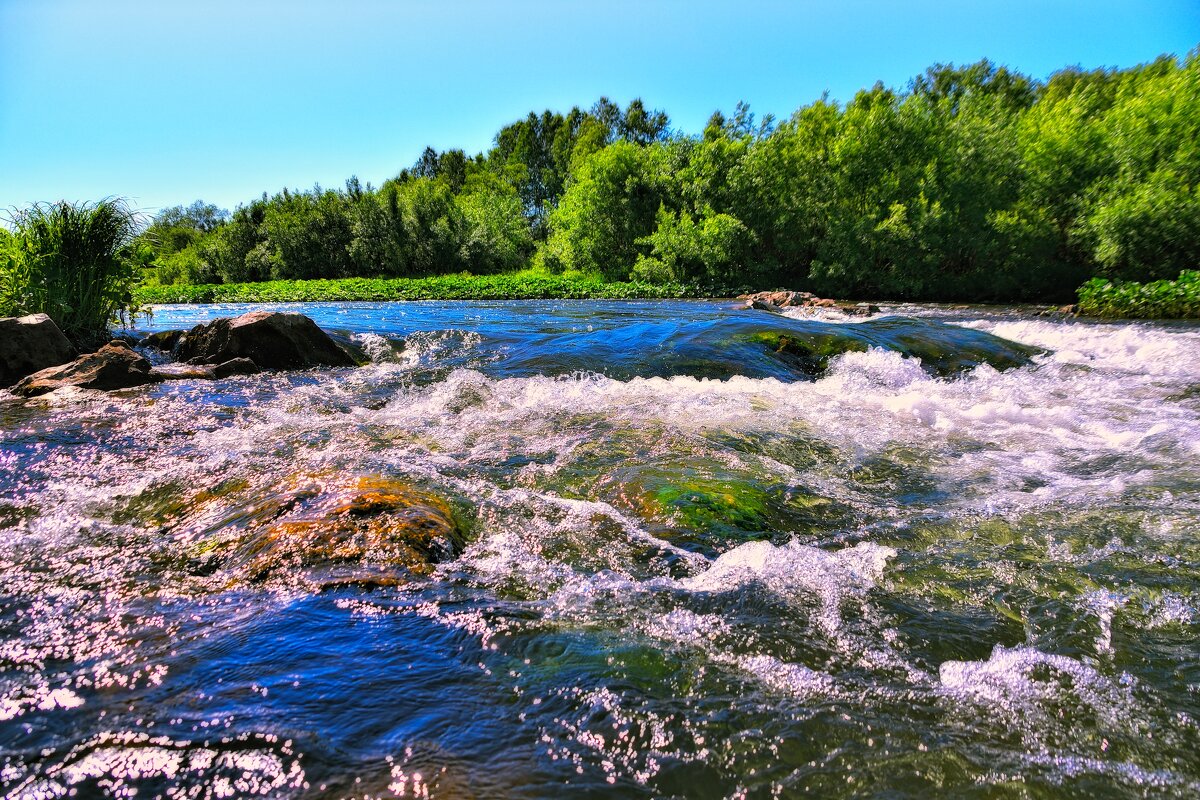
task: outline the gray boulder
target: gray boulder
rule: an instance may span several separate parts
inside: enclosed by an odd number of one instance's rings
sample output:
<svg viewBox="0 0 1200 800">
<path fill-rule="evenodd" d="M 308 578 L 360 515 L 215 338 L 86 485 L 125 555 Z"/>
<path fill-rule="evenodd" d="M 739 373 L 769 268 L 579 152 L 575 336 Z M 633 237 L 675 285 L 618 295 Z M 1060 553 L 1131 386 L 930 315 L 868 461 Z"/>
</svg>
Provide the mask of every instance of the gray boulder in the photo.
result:
<svg viewBox="0 0 1200 800">
<path fill-rule="evenodd" d="M 55 323 L 46 314 L 35 314 L 22 317 L 0 318 L 0 387 L 10 386 L 25 377 L 46 368 L 64 364 L 76 357 L 76 351 Z"/>
</svg>

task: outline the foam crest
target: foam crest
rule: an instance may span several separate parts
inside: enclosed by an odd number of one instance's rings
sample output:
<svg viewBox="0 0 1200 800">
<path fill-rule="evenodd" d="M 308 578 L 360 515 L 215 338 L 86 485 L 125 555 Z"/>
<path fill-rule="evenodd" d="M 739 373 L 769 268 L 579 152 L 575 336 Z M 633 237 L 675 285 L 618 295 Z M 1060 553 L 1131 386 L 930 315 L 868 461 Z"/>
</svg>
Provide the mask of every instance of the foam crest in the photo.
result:
<svg viewBox="0 0 1200 800">
<path fill-rule="evenodd" d="M 1128 714 L 1135 705 L 1130 690 L 1134 680 L 1123 673 L 1119 683 L 1112 682 L 1091 666 L 1071 657 L 1047 653 L 1028 646 L 1009 648 L 997 645 L 987 661 L 946 661 L 939 668 L 940 687 L 951 694 L 1002 709 L 1014 724 L 1035 724 L 1035 717 L 1056 718 L 1060 707 L 1072 700 L 1080 702 L 1105 719 L 1125 727 L 1129 724 Z"/>
<path fill-rule="evenodd" d="M 840 604 L 844 598 L 862 593 L 874 586 L 883 573 L 888 561 L 897 554 L 893 549 L 867 542 L 832 552 L 794 542 L 778 546 L 760 541 L 741 545 L 719 556 L 708 570 L 694 577 L 680 581 L 681 586 L 691 591 L 721 593 L 731 592 L 752 585 L 760 585 L 784 598 L 813 593 L 820 598 L 821 608 L 816 621 L 826 633 L 834 635 L 841 624 Z"/>
</svg>

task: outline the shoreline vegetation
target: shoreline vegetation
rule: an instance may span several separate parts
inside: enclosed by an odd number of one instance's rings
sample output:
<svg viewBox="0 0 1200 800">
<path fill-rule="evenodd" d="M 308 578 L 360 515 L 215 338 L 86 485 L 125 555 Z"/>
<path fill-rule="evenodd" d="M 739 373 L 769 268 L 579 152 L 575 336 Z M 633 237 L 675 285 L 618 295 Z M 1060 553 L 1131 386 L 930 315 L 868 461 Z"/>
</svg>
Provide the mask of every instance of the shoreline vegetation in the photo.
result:
<svg viewBox="0 0 1200 800">
<path fill-rule="evenodd" d="M 761 287 L 733 287 L 671 282 L 653 283 L 641 281 L 607 282 L 592 275 L 549 275 L 526 272 L 485 276 L 462 274 L 417 278 L 353 278 L 200 285 L 138 286 L 131 294 L 136 307 L 169 304 L 351 302 L 564 299 L 732 299 L 759 291 Z M 1077 305 L 1060 309 L 1091 317 L 1139 319 L 1200 319 L 1200 271 L 1183 271 L 1178 280 L 1147 283 L 1114 282 L 1098 277 L 1079 287 Z M 861 298 L 847 298 L 847 302 L 857 302 Z"/>
<path fill-rule="evenodd" d="M 595 276 L 536 274 L 527 272 L 478 276 L 466 274 L 444 275 L 421 278 L 351 278 L 194 285 L 140 286 L 132 294 L 139 306 L 161 304 L 334 302 L 341 301 L 500 300 L 538 299 L 676 299 L 733 297 L 746 289 L 673 282 L 652 283 L 644 281 L 609 282 Z"/>
<path fill-rule="evenodd" d="M 532 112 L 500 130 L 486 153 L 427 148 L 416 162 L 377 188 L 351 177 L 342 188 L 281 189 L 227 211 L 202 201 L 166 209 L 147 223 L 118 199 L 92 204 L 53 203 L 14 211 L 0 233 L 0 316 L 46 312 L 76 341 L 100 338 L 111 320 L 143 303 L 536 298 L 669 298 L 729 296 L 776 286 L 844 299 L 1060 305 L 1080 299 L 1083 314 L 1196 317 L 1200 225 L 1200 49 L 1126 69 L 1061 69 L 1043 81 L 988 62 L 932 66 L 900 90 L 877 84 L 842 104 L 823 97 L 782 120 L 756 117 L 743 102 L 729 115 L 716 111 L 698 135 L 673 129 L 666 113 L 633 99 L 625 108 L 604 97 L 586 110 Z"/>
<path fill-rule="evenodd" d="M 1200 319 L 1200 271 L 1184 270 L 1175 281 L 1162 280 L 1145 283 L 1130 281 L 1111 281 L 1097 277 L 1079 288 L 1079 310 L 1081 314 L 1099 317 L 1133 319 Z"/>
</svg>

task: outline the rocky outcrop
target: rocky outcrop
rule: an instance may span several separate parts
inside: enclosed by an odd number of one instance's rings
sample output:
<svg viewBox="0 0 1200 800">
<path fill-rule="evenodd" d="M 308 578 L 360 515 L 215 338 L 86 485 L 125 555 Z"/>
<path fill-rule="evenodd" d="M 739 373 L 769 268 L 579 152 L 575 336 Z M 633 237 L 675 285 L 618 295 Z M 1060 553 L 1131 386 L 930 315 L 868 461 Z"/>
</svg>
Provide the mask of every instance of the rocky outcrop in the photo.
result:
<svg viewBox="0 0 1200 800">
<path fill-rule="evenodd" d="M 827 298 L 821 298 L 809 292 L 787 291 L 775 291 L 744 295 L 737 298 L 748 301 L 746 307 L 778 313 L 784 308 L 795 307 L 833 309 L 852 316 L 869 316 L 880 312 L 880 307 L 867 303 L 843 303 Z"/>
<path fill-rule="evenodd" d="M 180 337 L 174 348 L 175 358 L 194 364 L 221 364 L 237 358 L 247 358 L 262 369 L 300 369 L 322 366 L 354 366 L 356 362 L 309 318 L 301 314 L 260 311 L 245 314 L 235 318 L 222 318 L 196 326 Z"/>
<path fill-rule="evenodd" d="M 28 376 L 46 368 L 64 364 L 76 357 L 76 351 L 55 323 L 46 314 L 35 314 L 30 316 L 0 318 L 0 387 L 7 387 Z"/>
<path fill-rule="evenodd" d="M 105 390 L 129 388 L 154 382 L 160 379 L 152 374 L 150 362 L 144 357 L 134 351 L 124 341 L 114 340 L 93 353 L 82 356 L 69 363 L 45 369 L 28 376 L 11 388 L 12 393 L 25 397 L 32 397 L 44 394 L 66 386 Z"/>
</svg>

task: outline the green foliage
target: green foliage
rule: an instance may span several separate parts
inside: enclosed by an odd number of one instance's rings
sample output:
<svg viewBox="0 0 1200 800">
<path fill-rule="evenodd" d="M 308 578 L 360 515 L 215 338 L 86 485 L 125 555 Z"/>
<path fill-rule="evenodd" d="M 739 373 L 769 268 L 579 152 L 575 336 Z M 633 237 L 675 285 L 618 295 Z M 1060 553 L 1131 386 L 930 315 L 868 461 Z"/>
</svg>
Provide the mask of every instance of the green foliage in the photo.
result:
<svg viewBox="0 0 1200 800">
<path fill-rule="evenodd" d="M 140 304 L 191 303 L 440 300 L 579 299 L 692 298 L 731 296 L 749 287 L 637 281 L 608 282 L 595 277 L 572 275 L 547 275 L 526 271 L 519 273 L 479 276 L 462 273 L 421 278 L 354 278 L 338 280 L 276 281 L 257 283 L 195 285 L 187 286 L 141 286 L 134 295 Z"/>
<path fill-rule="evenodd" d="M 778 124 L 769 116 L 760 122 L 743 102 L 728 116 L 717 111 L 697 137 L 670 132 L 666 115 L 635 99 L 625 108 L 603 97 L 588 110 L 531 113 L 501 130 L 486 155 L 426 149 L 414 164 L 377 190 L 351 179 L 343 191 L 288 192 L 255 200 L 227 217 L 200 203 L 165 211 L 145 234 L 148 283 L 218 283 L 340 277 L 422 277 L 464 271 L 487 275 L 532 266 L 546 274 L 580 273 L 604 279 L 806 289 L 828 296 L 939 300 L 1065 302 L 1088 276 L 1145 281 L 1168 278 L 1200 262 L 1200 52 L 1181 60 L 1169 56 L 1127 71 L 1064 69 L 1042 82 L 985 61 L 963 66 L 934 65 L 900 91 L 878 84 L 841 106 L 822 97 Z"/>
<path fill-rule="evenodd" d="M 13 231 L 0 239 L 0 315 L 47 313 L 72 340 L 87 343 L 105 338 L 109 324 L 132 307 L 132 287 L 139 276 L 132 246 L 139 221 L 123 200 L 107 200 L 94 204 L 61 202 L 35 205 L 13 213 L 11 220 Z"/>
<path fill-rule="evenodd" d="M 700 275 L 712 283 L 730 284 L 749 275 L 745 264 L 754 239 L 753 233 L 735 217 L 707 209 L 698 220 L 686 212 L 675 214 L 660 206 L 654 231 L 641 241 L 652 247 L 651 256 L 640 256 L 633 270 L 633 276 L 649 280 L 682 281 Z"/>
<path fill-rule="evenodd" d="M 1200 319 L 1200 271 L 1186 270 L 1181 272 L 1176 280 L 1161 280 L 1145 283 L 1126 281 L 1113 281 L 1103 278 L 1095 278 L 1081 286 L 1078 291 L 1080 312 L 1087 315 L 1117 318 L 1167 318 Z"/>
<path fill-rule="evenodd" d="M 663 150 L 642 148 L 621 139 L 583 161 L 550 219 L 552 233 L 546 247 L 556 263 L 566 269 L 598 274 L 609 280 L 625 280 L 640 255 L 648 254 L 645 238 L 654 231 L 657 211 L 662 201 L 652 162 Z"/>
</svg>

